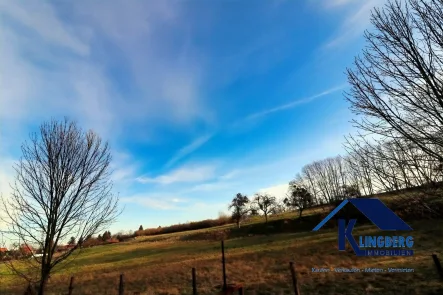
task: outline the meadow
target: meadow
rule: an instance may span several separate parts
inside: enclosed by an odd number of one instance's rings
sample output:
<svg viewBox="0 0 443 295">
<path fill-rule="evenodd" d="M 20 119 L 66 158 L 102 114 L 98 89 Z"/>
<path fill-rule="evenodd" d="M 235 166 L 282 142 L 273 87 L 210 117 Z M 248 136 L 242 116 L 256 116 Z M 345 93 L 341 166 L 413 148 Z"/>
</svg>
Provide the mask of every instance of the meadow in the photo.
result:
<svg viewBox="0 0 443 295">
<path fill-rule="evenodd" d="M 192 294 L 191 269 L 196 267 L 198 294 L 216 294 L 217 289 L 222 283 L 222 272 L 220 239 L 225 238 L 227 279 L 229 283 L 240 283 L 244 285 L 245 294 L 293 294 L 289 265 L 289 261 L 294 261 L 302 294 L 443 294 L 443 283 L 439 278 L 430 254 L 436 253 L 442 260 L 443 256 L 443 229 L 441 220 L 417 220 L 409 223 L 413 229 L 415 255 L 411 257 L 357 257 L 350 248 L 344 252 L 339 252 L 337 244 L 337 230 L 334 226 L 315 232 L 303 229 L 312 226 L 308 216 L 314 216 L 319 212 L 307 212 L 307 216 L 301 220 L 296 220 L 297 213 L 288 213 L 272 217 L 268 225 L 264 224 L 262 219 L 254 218 L 237 230 L 233 224 L 208 229 L 152 236 L 138 237 L 132 241 L 83 249 L 77 259 L 67 262 L 59 272 L 51 277 L 48 286 L 48 294 L 67 294 L 70 277 L 75 276 L 75 284 L 73 294 L 117 294 L 120 273 L 125 273 L 125 294 Z M 17 277 L 10 275 L 4 265 L 0 267 L 0 294 L 22 294 L 27 284 Z M 312 268 L 412 268 L 415 272 L 403 273 L 340 273 L 332 271 L 325 273 L 312 272 Z M 375 235 L 381 232 L 372 224 L 364 224 L 354 228 L 354 235 Z"/>
</svg>

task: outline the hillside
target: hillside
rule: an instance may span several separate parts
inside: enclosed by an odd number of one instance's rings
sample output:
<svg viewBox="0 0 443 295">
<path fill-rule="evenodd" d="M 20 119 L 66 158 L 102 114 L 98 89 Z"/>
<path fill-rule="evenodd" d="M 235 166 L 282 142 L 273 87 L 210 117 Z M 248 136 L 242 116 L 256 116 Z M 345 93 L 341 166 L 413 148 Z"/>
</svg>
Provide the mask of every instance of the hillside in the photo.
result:
<svg viewBox="0 0 443 295">
<path fill-rule="evenodd" d="M 48 287 L 48 294 L 66 294 L 70 277 L 75 275 L 75 285 L 74 294 L 117 294 L 119 273 L 124 273 L 126 280 L 126 294 L 191 294 L 191 268 L 196 267 L 199 294 L 214 294 L 214 288 L 222 283 L 220 243 L 217 239 L 226 238 L 226 255 L 228 283 L 243 283 L 248 294 L 290 294 L 291 282 L 288 261 L 294 261 L 301 285 L 302 294 L 440 294 L 443 290 L 430 255 L 436 252 L 442 259 L 443 231 L 440 220 L 427 220 L 407 221 L 414 229 L 415 257 L 357 257 L 351 250 L 343 253 L 337 251 L 337 234 L 335 228 L 325 229 L 318 232 L 311 232 L 311 222 L 321 215 L 319 211 L 312 211 L 302 220 L 297 220 L 296 215 L 285 214 L 270 220 L 271 228 L 256 220 L 237 229 L 232 225 L 228 225 L 209 229 L 143 237 L 138 237 L 133 241 L 84 249 L 76 260 L 67 264 L 64 270 L 51 278 Z M 400 268 L 414 268 L 414 273 L 313 273 L 311 269 L 320 267 L 375 268 L 387 267 Z M 8 275 L 5 267 L 0 267 L 0 292 L 8 294 L 19 294 L 25 289 L 25 283 Z M 355 234 L 377 234 L 378 230 L 372 225 L 364 224 L 355 229 Z"/>
</svg>

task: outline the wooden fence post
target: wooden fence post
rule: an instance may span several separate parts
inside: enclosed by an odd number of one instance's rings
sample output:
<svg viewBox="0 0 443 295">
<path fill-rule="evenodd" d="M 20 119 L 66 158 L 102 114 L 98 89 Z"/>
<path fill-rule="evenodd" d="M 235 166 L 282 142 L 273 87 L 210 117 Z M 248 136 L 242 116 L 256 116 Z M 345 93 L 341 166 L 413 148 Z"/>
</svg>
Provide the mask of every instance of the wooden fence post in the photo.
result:
<svg viewBox="0 0 443 295">
<path fill-rule="evenodd" d="M 74 282 L 74 278 L 73 275 L 70 279 L 69 290 L 68 288 L 69 292 L 68 290 L 68 295 L 72 295 L 72 291 L 74 287 L 73 286 Z"/>
<path fill-rule="evenodd" d="M 192 283 L 193 291 L 193 295 L 197 295 L 196 279 L 196 269 L 194 268 L 192 268 Z"/>
<path fill-rule="evenodd" d="M 293 284 L 294 292 L 295 295 L 300 295 L 299 287 L 298 285 L 297 278 L 293 262 L 290 262 L 290 268 L 292 279 Z"/>
<path fill-rule="evenodd" d="M 223 276 L 223 291 L 226 291 L 227 289 L 226 274 L 225 259 L 224 244 L 224 240 L 221 241 L 222 253 L 222 260 Z"/>
<path fill-rule="evenodd" d="M 120 275 L 119 290 L 119 295 L 124 295 L 124 274 L 122 274 Z"/>
<path fill-rule="evenodd" d="M 439 259 L 436 254 L 432 254 L 432 257 L 435 265 L 437 269 L 437 271 L 441 280 L 443 280 L 443 270 L 440 262 Z"/>
</svg>

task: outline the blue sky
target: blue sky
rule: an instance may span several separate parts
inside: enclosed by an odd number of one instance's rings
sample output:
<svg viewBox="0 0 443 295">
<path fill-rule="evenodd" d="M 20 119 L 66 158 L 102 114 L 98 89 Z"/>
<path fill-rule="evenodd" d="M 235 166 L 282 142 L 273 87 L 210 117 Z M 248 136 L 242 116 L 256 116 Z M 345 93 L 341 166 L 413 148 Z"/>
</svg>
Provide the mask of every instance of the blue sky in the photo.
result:
<svg viewBox="0 0 443 295">
<path fill-rule="evenodd" d="M 349 121 L 352 117 L 342 93 L 348 88 L 344 72 L 363 47 L 363 30 L 369 27 L 370 8 L 381 5 L 382 0 L 362 1 L 343 0 L 301 1 L 268 0 L 246 1 L 215 0 L 163 1 L 0 1 L 0 191 L 7 196 L 14 175 L 11 166 L 20 156 L 20 145 L 42 121 L 67 116 L 78 121 L 82 127 L 94 129 L 112 145 L 114 185 L 125 211 L 110 231 L 137 229 L 140 224 L 148 227 L 217 217 L 219 211 L 227 212 L 227 205 L 237 191 L 249 195 L 259 191 L 266 191 L 280 197 L 285 193 L 287 183 L 307 162 L 342 153 L 343 136 L 353 131 Z"/>
</svg>

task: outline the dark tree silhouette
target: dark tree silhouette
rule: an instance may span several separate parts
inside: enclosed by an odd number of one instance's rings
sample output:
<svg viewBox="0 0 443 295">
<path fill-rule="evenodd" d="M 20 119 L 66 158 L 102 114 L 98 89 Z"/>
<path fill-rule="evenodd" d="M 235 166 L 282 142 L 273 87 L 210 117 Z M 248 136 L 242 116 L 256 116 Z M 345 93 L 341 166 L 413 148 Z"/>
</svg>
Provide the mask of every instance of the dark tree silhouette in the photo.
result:
<svg viewBox="0 0 443 295">
<path fill-rule="evenodd" d="M 68 243 L 70 245 L 75 245 L 76 243 L 76 238 L 75 237 L 71 237 Z"/>
<path fill-rule="evenodd" d="M 111 232 L 109 231 L 105 231 L 102 236 L 102 241 L 106 242 L 107 241 L 110 239 L 111 239 Z"/>
<path fill-rule="evenodd" d="M 313 198 L 311 194 L 306 188 L 299 186 L 293 181 L 292 180 L 289 184 L 289 192 L 288 197 L 284 199 L 284 203 L 289 207 L 293 208 L 297 208 L 299 212 L 299 218 L 303 217 L 302 216 L 302 212 L 307 208 L 311 206 L 313 202 Z"/>
<path fill-rule="evenodd" d="M 13 260 L 9 265 L 15 272 L 25 278 L 31 283 L 36 283 L 38 288 L 38 294 L 44 294 L 47 281 L 54 268 L 67 258 L 77 249 L 78 245 L 60 255 L 54 255 L 59 243 L 71 236 L 77 237 L 80 241 L 106 228 L 114 221 L 118 214 L 117 210 L 118 200 L 112 193 L 112 185 L 110 178 L 109 166 L 111 159 L 108 144 L 103 142 L 97 134 L 92 131 L 84 132 L 74 123 L 66 120 L 59 122 L 54 120 L 41 125 L 39 134 L 35 133 L 31 134 L 29 142 L 25 142 L 22 146 L 22 157 L 15 166 L 16 177 L 11 196 L 2 200 L 4 215 L 4 220 L 13 236 L 23 243 L 42 248 L 42 258 L 27 259 L 29 266 L 24 269 L 15 267 Z"/>
<path fill-rule="evenodd" d="M 248 197 L 241 194 L 242 193 L 237 193 L 236 198 L 235 196 L 228 207 L 229 210 L 233 209 L 232 214 L 233 221 L 234 219 L 236 223 L 238 228 L 240 228 L 240 224 L 245 215 L 250 211 L 247 207 L 247 203 L 248 205 L 249 201 Z"/>
<path fill-rule="evenodd" d="M 434 211 L 427 200 L 430 195 L 441 197 L 442 174 L 440 168 L 443 161 L 443 0 L 412 0 L 400 1 L 390 1 L 382 8 L 374 9 L 371 16 L 372 30 L 365 32 L 366 46 L 361 56 L 355 57 L 354 68 L 346 70 L 351 89 L 345 96 L 351 105 L 351 110 L 361 118 L 352 121 L 359 130 L 357 135 L 348 137 L 346 145 L 353 163 L 361 165 L 360 174 L 370 173 L 372 187 L 380 187 L 380 191 L 395 191 L 398 195 L 406 197 L 404 200 L 412 201 L 427 214 Z M 419 188 L 420 193 L 406 193 L 408 188 Z"/>
<path fill-rule="evenodd" d="M 145 230 L 144 229 L 142 225 L 140 225 L 138 230 L 141 231 Z"/>
<path fill-rule="evenodd" d="M 375 26 L 373 30 L 365 32 L 365 37 L 367 45 L 362 55 L 355 58 L 354 68 L 347 70 L 348 80 L 351 86 L 350 92 L 345 94 L 346 98 L 351 103 L 351 110 L 356 114 L 362 116 L 360 120 L 354 120 L 354 124 L 366 135 L 374 135 L 378 138 L 393 140 L 404 139 L 408 142 L 413 144 L 439 163 L 443 163 L 443 0 L 408 0 L 406 1 L 390 1 L 382 8 L 375 8 L 372 12 L 371 23 Z"/>
<path fill-rule="evenodd" d="M 256 194 L 254 199 L 254 203 L 257 205 L 258 209 L 262 212 L 265 217 L 265 222 L 268 223 L 268 215 L 273 212 L 274 208 L 276 205 L 276 198 L 267 194 Z"/>
</svg>

